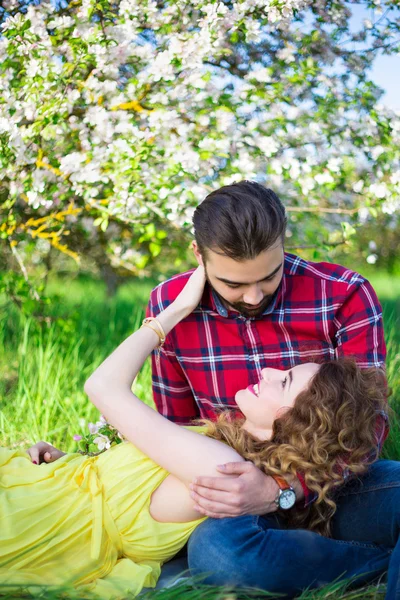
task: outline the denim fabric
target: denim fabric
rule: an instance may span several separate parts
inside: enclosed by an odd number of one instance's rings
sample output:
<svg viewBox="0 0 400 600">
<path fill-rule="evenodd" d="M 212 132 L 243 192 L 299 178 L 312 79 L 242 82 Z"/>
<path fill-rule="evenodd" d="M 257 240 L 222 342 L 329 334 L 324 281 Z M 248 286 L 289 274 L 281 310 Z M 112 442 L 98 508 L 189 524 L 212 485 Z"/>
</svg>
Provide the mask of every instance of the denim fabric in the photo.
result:
<svg viewBox="0 0 400 600">
<path fill-rule="evenodd" d="M 333 581 L 354 577 L 359 585 L 368 583 L 388 571 L 388 587 L 385 600 L 400 600 L 400 544 L 399 537 L 400 515 L 400 462 L 381 460 L 369 467 L 367 474 L 359 478 L 351 480 L 342 487 L 336 499 L 338 507 L 333 520 L 333 539 L 302 529 L 288 530 L 276 514 L 219 519 L 208 519 L 196 529 L 189 540 L 188 551 L 189 566 L 192 575 L 207 573 L 205 583 L 221 585 L 226 584 L 255 587 L 293 597 L 306 588 L 312 589 L 323 586 Z"/>
<path fill-rule="evenodd" d="M 175 558 L 168 562 L 162 567 L 161 574 L 157 582 L 156 589 L 168 588 L 189 578 L 189 571 L 188 567 L 187 556 L 184 556 L 180 558 Z M 145 588 L 146 592 L 147 591 L 152 588 Z"/>
</svg>

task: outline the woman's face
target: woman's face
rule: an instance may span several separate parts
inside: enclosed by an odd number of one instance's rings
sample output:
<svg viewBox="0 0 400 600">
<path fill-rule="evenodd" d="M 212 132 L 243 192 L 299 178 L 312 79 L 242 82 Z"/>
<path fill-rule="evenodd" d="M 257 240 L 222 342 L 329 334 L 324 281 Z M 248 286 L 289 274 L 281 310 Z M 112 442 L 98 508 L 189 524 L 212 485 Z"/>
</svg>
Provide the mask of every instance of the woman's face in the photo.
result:
<svg viewBox="0 0 400 600">
<path fill-rule="evenodd" d="M 250 385 L 247 389 L 237 392 L 235 399 L 241 411 L 246 418 L 246 423 L 251 424 L 258 429 L 271 430 L 274 420 L 282 415 L 284 411 L 292 407 L 296 398 L 309 384 L 311 379 L 321 366 L 314 363 L 306 363 L 294 367 L 286 371 L 272 368 L 266 368 L 262 370 L 262 377 L 258 384 Z"/>
</svg>

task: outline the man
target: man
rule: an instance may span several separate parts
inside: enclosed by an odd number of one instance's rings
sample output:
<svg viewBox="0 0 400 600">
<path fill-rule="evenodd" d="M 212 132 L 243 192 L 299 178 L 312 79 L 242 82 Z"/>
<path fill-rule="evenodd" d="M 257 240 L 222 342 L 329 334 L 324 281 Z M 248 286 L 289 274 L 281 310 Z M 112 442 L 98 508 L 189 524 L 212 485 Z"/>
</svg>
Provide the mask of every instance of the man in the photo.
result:
<svg viewBox="0 0 400 600">
<path fill-rule="evenodd" d="M 333 360 L 341 355 L 354 356 L 362 367 L 384 368 L 385 355 L 381 308 L 372 287 L 360 275 L 340 266 L 327 263 L 311 263 L 284 252 L 285 210 L 275 193 L 254 182 L 245 181 L 213 191 L 196 209 L 194 216 L 195 239 L 193 249 L 198 263 L 205 266 L 208 282 L 198 311 L 187 317 L 168 335 L 159 355 L 153 357 L 153 393 L 158 410 L 169 419 L 184 425 L 199 417 L 214 418 L 221 409 L 236 411 L 234 392 L 257 382 L 266 367 L 286 369 L 303 362 Z M 287 531 L 276 513 L 277 509 L 301 510 L 315 499 L 300 473 L 279 484 L 249 462 L 222 466 L 224 472 L 233 474 L 234 478 L 199 478 L 193 485 L 193 499 L 200 513 L 211 517 L 195 530 L 188 545 L 189 565 L 193 573 L 209 573 L 207 582 L 261 587 L 275 593 L 295 594 L 307 587 L 317 587 L 332 581 L 330 566 L 343 565 L 343 576 L 355 575 L 362 581 L 361 575 L 370 569 L 358 559 L 357 548 L 375 543 L 394 549 L 390 563 L 388 599 L 400 599 L 399 567 L 400 547 L 396 547 L 400 522 L 400 462 L 380 461 L 369 467 L 368 475 L 343 485 L 333 526 L 334 541 L 304 530 Z M 147 315 L 155 316 L 179 294 L 191 273 L 183 273 L 155 287 L 151 295 Z M 377 449 L 378 453 L 387 434 L 386 415 L 377 415 Z M 182 562 L 171 561 L 164 569 L 182 571 Z M 43 455 L 48 446 L 36 450 Z M 389 566 L 382 563 L 382 573 Z"/>
<path fill-rule="evenodd" d="M 311 263 L 283 251 L 286 220 L 284 207 L 275 193 L 254 182 L 244 181 L 213 191 L 196 209 L 193 219 L 195 234 L 193 249 L 197 262 L 205 267 L 208 283 L 198 311 L 185 319 L 169 334 L 159 356 L 154 356 L 152 363 L 154 400 L 160 413 L 177 423 L 186 424 L 199 417 L 214 419 L 221 409 L 235 410 L 234 392 L 257 382 L 264 367 L 287 369 L 302 362 L 333 360 L 341 355 L 353 356 L 362 367 L 384 368 L 385 355 L 381 307 L 370 284 L 358 274 L 341 266 L 327 263 Z M 329 582 L 329 568 L 322 565 L 335 556 L 339 559 L 344 543 L 325 539 L 312 559 L 306 531 L 286 532 L 275 514 L 283 492 L 274 479 L 265 475 L 250 462 L 222 466 L 223 471 L 237 476 L 233 478 L 199 478 L 193 485 L 193 499 L 200 513 L 211 517 L 196 530 L 189 543 L 189 565 L 193 573 L 219 571 L 206 579 L 213 584 L 259 585 L 272 592 L 296 593 L 305 587 L 320 585 Z M 361 544 L 372 542 L 394 547 L 398 536 L 391 528 L 398 511 L 377 521 L 376 502 L 390 512 L 389 501 L 394 489 L 400 502 L 400 465 L 391 461 L 381 461 L 370 467 L 359 490 L 350 480 L 341 491 L 349 490 L 338 510 L 334 531 L 335 538 Z M 186 283 L 190 273 L 182 273 L 157 286 L 151 294 L 147 315 L 154 316 L 174 300 Z M 296 506 L 291 510 L 300 510 L 315 499 L 299 472 L 296 479 L 288 476 L 285 484 L 295 494 Z M 387 434 L 387 415 L 377 415 L 377 449 L 378 453 Z M 253 540 L 261 530 L 275 536 L 267 550 Z M 356 555 L 354 565 L 343 564 L 343 572 L 360 575 L 368 566 L 358 565 Z M 362 493 L 363 508 L 358 507 Z"/>
<path fill-rule="evenodd" d="M 284 252 L 284 239 L 286 224 L 285 210 L 275 193 L 254 182 L 244 181 L 212 192 L 196 209 L 193 220 L 195 232 L 194 253 L 198 263 L 204 265 L 209 286 L 202 299 L 200 316 L 191 316 L 180 323 L 168 337 L 158 361 L 153 357 L 153 395 L 159 412 L 175 422 L 186 424 L 197 418 L 214 418 L 221 409 L 235 410 L 235 392 L 260 380 L 262 367 L 287 369 L 299 363 L 329 360 L 345 355 L 355 356 L 362 367 L 383 367 L 385 358 L 381 308 L 372 287 L 359 275 L 341 266 L 325 263 L 308 263 L 298 257 Z M 247 505 L 239 509 L 237 496 L 219 495 L 219 502 L 227 501 L 224 509 L 203 511 L 208 515 L 218 517 L 268 513 L 276 509 L 277 484 L 269 477 L 259 475 L 256 469 L 251 469 L 252 480 L 244 473 L 242 499 Z M 175 298 L 184 286 L 191 273 L 184 273 L 162 283 L 152 292 L 147 314 L 154 317 Z M 305 497 L 305 506 L 312 500 L 300 476 L 300 482 L 292 481 L 298 501 Z M 386 432 L 384 427 L 378 437 L 382 441 Z M 207 489 L 197 490 L 207 497 Z"/>
</svg>

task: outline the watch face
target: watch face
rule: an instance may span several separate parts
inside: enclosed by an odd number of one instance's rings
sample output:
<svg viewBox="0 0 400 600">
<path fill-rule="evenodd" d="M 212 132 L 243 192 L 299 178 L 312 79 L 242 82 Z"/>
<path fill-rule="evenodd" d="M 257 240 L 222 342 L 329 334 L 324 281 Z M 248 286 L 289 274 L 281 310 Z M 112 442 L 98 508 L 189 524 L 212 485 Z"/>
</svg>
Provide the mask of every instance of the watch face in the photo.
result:
<svg viewBox="0 0 400 600">
<path fill-rule="evenodd" d="M 289 509 L 293 507 L 296 501 L 296 496 L 294 491 L 292 490 L 284 490 L 281 494 L 279 500 L 279 504 L 280 508 L 285 510 Z"/>
</svg>

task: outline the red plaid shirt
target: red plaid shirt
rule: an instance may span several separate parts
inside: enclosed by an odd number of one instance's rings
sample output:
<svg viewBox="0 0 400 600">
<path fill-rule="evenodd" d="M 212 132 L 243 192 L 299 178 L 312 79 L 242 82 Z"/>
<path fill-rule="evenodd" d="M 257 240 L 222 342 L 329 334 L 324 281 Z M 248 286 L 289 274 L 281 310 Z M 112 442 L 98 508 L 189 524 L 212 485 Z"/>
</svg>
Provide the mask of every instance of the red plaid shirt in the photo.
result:
<svg viewBox="0 0 400 600">
<path fill-rule="evenodd" d="M 297 256 L 285 253 L 283 277 L 273 300 L 261 316 L 254 318 L 246 318 L 237 312 L 226 309 L 207 284 L 201 302 L 194 312 L 179 323 L 168 335 L 157 366 L 154 352 L 152 359 L 152 378 L 154 399 L 159 412 L 169 419 L 179 424 L 188 424 L 195 418 L 215 419 L 221 409 L 238 409 L 234 399 L 236 391 L 259 381 L 262 368 L 269 367 L 286 370 L 300 363 L 331 360 L 344 355 L 355 357 L 360 367 L 384 367 L 386 353 L 382 325 L 382 310 L 375 293 L 369 282 L 356 273 L 336 264 L 308 262 Z M 173 277 L 157 286 L 151 294 L 146 316 L 155 316 L 175 299 L 189 278 L 191 271 Z M 388 433 L 387 414 L 377 416 L 377 451 L 379 452 Z M 305 506 L 315 498 L 306 487 L 303 478 L 299 475 L 305 494 Z"/>
</svg>

